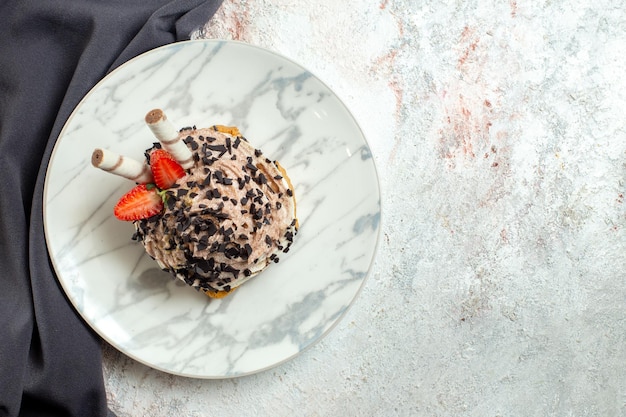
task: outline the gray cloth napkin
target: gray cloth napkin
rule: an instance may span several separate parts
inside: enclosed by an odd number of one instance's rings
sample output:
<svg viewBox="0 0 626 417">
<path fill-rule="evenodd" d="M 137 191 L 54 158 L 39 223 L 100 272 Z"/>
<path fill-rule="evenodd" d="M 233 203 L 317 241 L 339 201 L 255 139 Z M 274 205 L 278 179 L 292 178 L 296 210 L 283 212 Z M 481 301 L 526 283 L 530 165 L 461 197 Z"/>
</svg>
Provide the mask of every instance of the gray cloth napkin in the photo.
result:
<svg viewBox="0 0 626 417">
<path fill-rule="evenodd" d="M 107 407 L 102 371 L 100 340 L 79 317 L 65 296 L 56 278 L 47 253 L 43 227 L 43 188 L 46 169 L 55 141 L 71 112 L 86 93 L 111 70 L 128 60 L 152 48 L 188 38 L 193 30 L 206 23 L 220 5 L 221 0 L 1 0 L 0 6 L 0 416 L 112 416 Z"/>
</svg>

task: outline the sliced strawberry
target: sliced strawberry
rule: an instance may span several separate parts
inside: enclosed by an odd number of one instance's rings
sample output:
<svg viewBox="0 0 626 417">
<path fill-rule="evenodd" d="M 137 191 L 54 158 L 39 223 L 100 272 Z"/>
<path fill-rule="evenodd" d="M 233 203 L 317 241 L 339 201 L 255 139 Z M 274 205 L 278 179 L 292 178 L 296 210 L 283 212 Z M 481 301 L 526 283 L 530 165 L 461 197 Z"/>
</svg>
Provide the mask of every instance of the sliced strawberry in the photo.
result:
<svg viewBox="0 0 626 417">
<path fill-rule="evenodd" d="M 185 171 L 181 165 L 166 151 L 163 149 L 156 149 L 150 153 L 150 165 L 156 185 L 161 189 L 166 189 L 171 187 L 176 181 L 178 179 L 185 176 Z"/>
<path fill-rule="evenodd" d="M 158 193 L 154 184 L 141 184 L 136 186 L 123 196 L 119 200 L 114 209 L 114 215 L 119 219 L 125 221 L 133 221 L 151 217 L 161 212 L 163 208 L 163 202 L 161 197 Z"/>
</svg>

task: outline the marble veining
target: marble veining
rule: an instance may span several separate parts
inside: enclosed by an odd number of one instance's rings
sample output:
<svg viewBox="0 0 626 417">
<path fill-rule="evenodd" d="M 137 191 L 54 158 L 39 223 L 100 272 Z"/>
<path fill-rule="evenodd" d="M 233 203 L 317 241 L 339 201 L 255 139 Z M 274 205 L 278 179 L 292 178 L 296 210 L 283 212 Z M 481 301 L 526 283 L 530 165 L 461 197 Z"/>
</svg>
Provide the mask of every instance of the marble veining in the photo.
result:
<svg viewBox="0 0 626 417">
<path fill-rule="evenodd" d="M 348 107 L 369 140 L 363 154 L 374 159 L 380 176 L 382 217 L 367 212 L 345 225 L 368 233 L 379 220 L 382 235 L 371 271 L 355 302 L 329 334 L 294 358 L 272 369 L 242 378 L 203 380 L 170 375 L 145 366 L 103 342 L 105 381 L 109 405 L 119 417 L 150 417 L 366 416 L 370 417 L 621 416 L 626 415 L 626 328 L 624 324 L 626 244 L 626 118 L 626 7 L 612 0 L 493 1 L 352 0 L 348 3 L 334 0 L 224 0 L 216 15 L 192 36 L 196 38 L 232 39 L 268 48 L 296 61 L 325 82 Z M 274 130 L 257 123 L 264 139 L 276 137 L 279 144 L 304 133 L 292 126 Z M 160 293 L 160 278 L 145 274 L 152 295 Z M 364 273 L 347 263 L 341 266 L 346 280 Z M 359 160 L 358 150 L 351 145 L 343 153 Z M 315 207 L 308 215 L 322 220 L 324 212 Z M 265 338 L 279 336 L 264 328 L 256 330 Z M 330 132 L 319 135 L 330 141 L 342 136 Z M 304 322 L 302 335 L 317 326 Z"/>
<path fill-rule="evenodd" d="M 292 358 L 328 332 L 357 296 L 372 262 L 379 232 L 380 204 L 377 174 L 366 141 L 352 116 L 327 87 L 303 68 L 273 53 L 237 42 L 213 41 L 192 41 L 163 47 L 134 60 L 109 75 L 81 102 L 65 127 L 56 146 L 47 177 L 45 197 L 46 235 L 53 262 L 64 289 L 82 316 L 104 339 L 131 357 L 165 372 L 202 378 L 215 378 L 244 375 L 262 370 Z M 132 240 L 133 224 L 117 221 L 112 214 L 114 203 L 133 184 L 91 167 L 89 160 L 93 147 L 104 147 L 139 160 L 155 140 L 142 120 L 147 111 L 160 106 L 180 128 L 187 126 L 236 125 L 253 145 L 286 168 L 295 186 L 300 229 L 289 254 L 223 300 L 211 300 L 159 270 L 140 245 Z"/>
</svg>

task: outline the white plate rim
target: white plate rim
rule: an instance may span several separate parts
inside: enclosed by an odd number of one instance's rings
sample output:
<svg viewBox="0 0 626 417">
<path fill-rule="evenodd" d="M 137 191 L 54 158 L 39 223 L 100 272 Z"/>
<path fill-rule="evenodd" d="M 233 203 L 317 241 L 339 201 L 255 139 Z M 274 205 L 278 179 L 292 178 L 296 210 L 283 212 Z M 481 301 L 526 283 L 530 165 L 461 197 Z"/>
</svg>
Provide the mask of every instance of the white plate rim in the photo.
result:
<svg viewBox="0 0 626 417">
<path fill-rule="evenodd" d="M 43 196 L 43 211 L 44 233 L 49 258 L 52 265 L 58 282 L 75 312 L 79 315 L 86 325 L 107 343 L 126 356 L 150 368 L 169 374 L 177 376 L 198 379 L 210 379 L 214 380 L 239 378 L 260 373 L 287 363 L 310 349 L 326 337 L 343 320 L 362 292 L 372 273 L 373 268 L 379 249 L 384 219 L 382 189 L 379 174 L 369 142 L 359 123 L 343 100 L 317 75 L 293 60 L 275 51 L 245 42 L 236 40 L 212 39 L 195 39 L 168 44 L 151 49 L 132 58 L 109 72 L 88 91 L 71 112 L 57 138 L 49 158 L 44 181 Z M 165 49 L 183 46 L 192 43 L 212 43 L 233 44 L 254 49 L 262 53 L 273 55 L 278 60 L 282 60 L 309 73 L 318 83 L 328 90 L 341 105 L 353 121 L 370 153 L 378 200 L 379 216 L 370 259 L 365 274 L 350 301 L 328 328 L 303 348 L 297 352 L 271 364 L 244 373 L 223 375 L 203 375 L 180 372 L 165 368 L 146 360 L 122 347 L 113 339 L 99 328 L 91 323 L 89 319 L 77 305 L 70 289 L 62 276 L 61 270 L 54 255 L 49 248 L 51 238 L 48 231 L 49 220 L 47 203 L 50 184 L 48 180 L 48 175 L 53 168 L 59 144 L 83 103 L 89 99 L 110 78 L 134 62 L 143 59 L 146 55 L 156 53 Z"/>
</svg>

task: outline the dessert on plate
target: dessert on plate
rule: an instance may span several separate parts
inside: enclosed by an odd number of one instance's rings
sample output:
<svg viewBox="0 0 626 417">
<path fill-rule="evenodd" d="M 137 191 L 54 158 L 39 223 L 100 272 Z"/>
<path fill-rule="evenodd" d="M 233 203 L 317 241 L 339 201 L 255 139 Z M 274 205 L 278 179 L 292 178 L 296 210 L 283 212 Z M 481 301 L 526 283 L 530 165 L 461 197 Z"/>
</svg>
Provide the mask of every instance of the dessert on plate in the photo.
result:
<svg viewBox="0 0 626 417">
<path fill-rule="evenodd" d="M 113 210 L 119 220 L 132 221 L 135 227 L 134 239 L 142 243 L 147 253 L 165 270 L 192 287 L 214 298 L 222 298 L 275 262 L 279 262 L 280 256 L 289 251 L 298 229 L 294 188 L 283 167 L 252 146 L 237 128 L 218 125 L 205 128 L 187 127 L 177 130 L 160 108 L 146 114 L 145 121 L 158 141 L 145 151 L 145 162 L 140 162 L 104 149 L 95 149 L 92 155 L 92 165 L 139 183 L 120 199 Z"/>
</svg>

